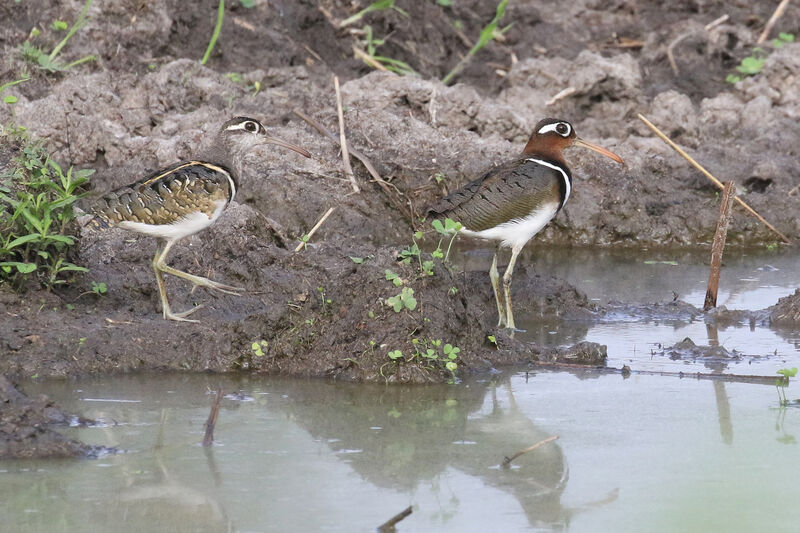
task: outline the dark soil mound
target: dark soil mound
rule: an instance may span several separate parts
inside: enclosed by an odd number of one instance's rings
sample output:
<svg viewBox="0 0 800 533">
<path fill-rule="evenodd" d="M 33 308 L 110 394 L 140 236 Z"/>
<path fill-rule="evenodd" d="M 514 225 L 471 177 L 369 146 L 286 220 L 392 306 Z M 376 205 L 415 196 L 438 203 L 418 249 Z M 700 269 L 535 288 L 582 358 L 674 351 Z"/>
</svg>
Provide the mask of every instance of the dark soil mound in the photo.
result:
<svg viewBox="0 0 800 533">
<path fill-rule="evenodd" d="M 51 426 L 84 423 L 89 422 L 64 413 L 51 401 L 45 395 L 35 399 L 29 398 L 18 390 L 5 376 L 0 375 L 0 459 L 9 458 L 44 458 L 93 457 L 111 450 L 86 445 L 77 441 L 67 438 L 53 430 Z"/>
</svg>

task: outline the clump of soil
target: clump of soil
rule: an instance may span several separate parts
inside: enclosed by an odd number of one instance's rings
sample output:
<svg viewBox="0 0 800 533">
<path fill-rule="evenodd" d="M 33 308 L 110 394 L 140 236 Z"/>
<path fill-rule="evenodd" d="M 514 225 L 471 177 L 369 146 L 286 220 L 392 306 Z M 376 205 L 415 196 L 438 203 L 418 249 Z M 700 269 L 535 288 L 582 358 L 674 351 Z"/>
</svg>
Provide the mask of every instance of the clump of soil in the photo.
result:
<svg viewBox="0 0 800 533">
<path fill-rule="evenodd" d="M 795 328 L 800 326 L 800 288 L 794 294 L 780 299 L 774 306 L 770 308 L 770 313 L 769 317 L 771 325 L 781 328 Z"/>
<path fill-rule="evenodd" d="M 688 337 L 663 351 L 673 360 L 689 360 L 693 361 L 700 360 L 714 361 L 723 360 L 734 360 L 740 358 L 740 354 L 735 350 L 730 351 L 722 346 L 718 346 L 697 345 Z"/>
<path fill-rule="evenodd" d="M 64 436 L 52 429 L 52 426 L 64 426 L 68 424 L 86 424 L 90 421 L 66 414 L 44 395 L 34 399 L 28 397 L 17 389 L 4 375 L 0 374 L 0 459 L 90 457 L 114 451 L 102 447 L 90 446 Z"/>
</svg>

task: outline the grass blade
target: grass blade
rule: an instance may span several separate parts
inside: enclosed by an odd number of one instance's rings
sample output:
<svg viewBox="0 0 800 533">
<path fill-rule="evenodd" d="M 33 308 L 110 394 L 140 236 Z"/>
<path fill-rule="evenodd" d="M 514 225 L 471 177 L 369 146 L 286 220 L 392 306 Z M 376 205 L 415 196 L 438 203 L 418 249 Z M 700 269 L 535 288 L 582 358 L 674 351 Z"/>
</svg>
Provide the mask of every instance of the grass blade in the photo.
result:
<svg viewBox="0 0 800 533">
<path fill-rule="evenodd" d="M 50 62 L 54 61 L 60 51 L 83 24 L 85 20 L 86 15 L 93 0 L 86 0 L 77 19 L 67 34 L 61 42 L 59 42 L 49 55 Z"/>
<path fill-rule="evenodd" d="M 224 16 L 225 3 L 224 0 L 220 0 L 218 8 L 217 19 L 216 24 L 211 39 L 204 55 L 201 61 L 201 64 L 205 65 L 208 60 L 221 32 Z"/>
</svg>

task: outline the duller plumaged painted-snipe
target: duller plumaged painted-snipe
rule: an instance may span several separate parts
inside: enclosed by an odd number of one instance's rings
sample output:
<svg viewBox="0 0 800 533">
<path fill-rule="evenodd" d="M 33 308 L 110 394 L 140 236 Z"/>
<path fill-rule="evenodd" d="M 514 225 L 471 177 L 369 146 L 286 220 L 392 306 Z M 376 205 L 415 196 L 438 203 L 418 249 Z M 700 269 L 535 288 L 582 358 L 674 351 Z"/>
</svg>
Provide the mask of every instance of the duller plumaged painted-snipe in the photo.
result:
<svg viewBox="0 0 800 533">
<path fill-rule="evenodd" d="M 238 188 L 244 155 L 255 147 L 266 144 L 273 144 L 293 150 L 309 158 L 307 150 L 268 135 L 263 125 L 256 118 L 236 117 L 225 122 L 208 148 L 193 159 L 175 164 L 134 183 L 109 192 L 90 206 L 93 218 L 87 223 L 101 230 L 114 226 L 156 237 L 157 249 L 152 263 L 159 291 L 164 319 L 198 322 L 185 318 L 201 307 L 197 306 L 183 312 L 175 313 L 170 308 L 162 274 L 170 274 L 184 279 L 195 285 L 230 294 L 242 294 L 243 288 L 227 285 L 175 269 L 165 263 L 170 249 L 178 240 L 201 231 L 215 222 L 234 198 Z"/>
<path fill-rule="evenodd" d="M 449 218 L 462 224 L 461 235 L 499 241 L 490 270 L 490 277 L 498 309 L 498 326 L 515 330 L 510 289 L 515 262 L 524 245 L 546 225 L 563 207 L 569 198 L 572 188 L 572 176 L 562 154 L 563 150 L 574 145 L 586 147 L 623 164 L 622 159 L 612 152 L 578 138 L 571 124 L 563 120 L 548 118 L 538 122 L 521 155 L 512 160 L 490 169 L 480 178 L 443 198 L 429 210 L 429 216 L 441 219 Z M 497 258 L 502 247 L 511 248 L 511 258 L 503 276 L 503 292 L 500 291 Z"/>
</svg>

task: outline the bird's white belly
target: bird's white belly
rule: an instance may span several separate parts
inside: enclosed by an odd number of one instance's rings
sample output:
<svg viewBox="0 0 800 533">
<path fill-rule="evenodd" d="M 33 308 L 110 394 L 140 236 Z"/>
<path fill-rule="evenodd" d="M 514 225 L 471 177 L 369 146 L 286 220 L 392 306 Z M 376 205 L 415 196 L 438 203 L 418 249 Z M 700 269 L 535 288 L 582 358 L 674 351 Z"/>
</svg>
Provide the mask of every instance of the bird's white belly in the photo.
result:
<svg viewBox="0 0 800 533">
<path fill-rule="evenodd" d="M 121 228 L 169 240 L 176 240 L 198 232 L 206 228 L 215 222 L 225 208 L 228 203 L 223 200 L 216 202 L 216 208 L 210 217 L 202 212 L 194 212 L 170 224 L 150 224 L 138 222 L 124 221 L 117 225 Z"/>
<path fill-rule="evenodd" d="M 535 212 L 524 217 L 518 218 L 491 228 L 479 231 L 473 231 L 466 228 L 462 229 L 460 233 L 467 236 L 493 240 L 500 240 L 502 246 L 514 248 L 521 248 L 549 222 L 557 214 L 559 204 L 554 202 L 544 206 Z"/>
</svg>

